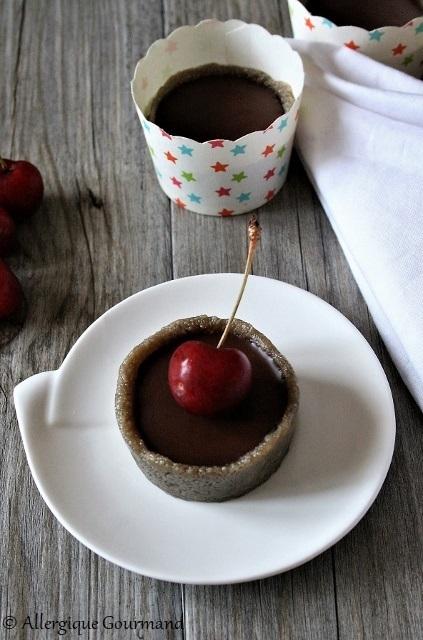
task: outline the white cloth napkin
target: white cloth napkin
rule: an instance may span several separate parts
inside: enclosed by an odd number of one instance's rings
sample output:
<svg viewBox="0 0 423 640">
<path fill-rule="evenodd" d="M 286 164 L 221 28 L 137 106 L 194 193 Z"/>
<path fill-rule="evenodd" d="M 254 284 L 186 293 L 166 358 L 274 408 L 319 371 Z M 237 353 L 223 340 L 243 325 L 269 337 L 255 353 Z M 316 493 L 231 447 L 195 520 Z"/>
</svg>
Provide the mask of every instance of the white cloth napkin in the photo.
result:
<svg viewBox="0 0 423 640">
<path fill-rule="evenodd" d="M 344 251 L 350 266 L 380 333 L 405 382 L 423 411 L 423 82 L 344 47 L 325 43 L 289 40 L 301 56 L 305 67 L 306 83 L 297 132 L 297 147 L 307 171 Z"/>
</svg>

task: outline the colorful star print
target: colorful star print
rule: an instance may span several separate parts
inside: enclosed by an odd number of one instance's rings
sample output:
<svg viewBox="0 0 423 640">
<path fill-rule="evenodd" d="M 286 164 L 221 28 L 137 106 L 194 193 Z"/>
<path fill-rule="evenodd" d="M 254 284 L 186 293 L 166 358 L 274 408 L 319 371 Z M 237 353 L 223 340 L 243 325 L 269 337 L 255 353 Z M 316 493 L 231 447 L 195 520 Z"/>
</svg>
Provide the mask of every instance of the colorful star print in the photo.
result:
<svg viewBox="0 0 423 640">
<path fill-rule="evenodd" d="M 271 178 L 274 177 L 276 168 L 275 167 L 273 168 L 268 170 L 266 174 L 262 177 L 267 181 Z"/>
<path fill-rule="evenodd" d="M 287 167 L 287 163 L 284 163 L 281 167 L 278 173 L 278 176 L 282 176 L 285 171 Z"/>
<path fill-rule="evenodd" d="M 182 182 L 175 177 L 172 177 L 171 180 L 174 185 L 179 188 L 181 188 L 182 184 Z"/>
<path fill-rule="evenodd" d="M 305 17 L 305 26 L 309 28 L 310 30 L 310 31 L 314 29 L 315 27 L 315 26 L 311 20 L 309 16 L 307 19 Z"/>
<path fill-rule="evenodd" d="M 174 201 L 177 206 L 183 209 L 187 208 L 186 207 L 186 203 L 184 202 L 178 197 L 175 201 Z"/>
<path fill-rule="evenodd" d="M 413 55 L 411 54 L 406 56 L 405 56 L 404 60 L 400 63 L 402 64 L 400 65 L 407 66 L 413 61 Z"/>
<path fill-rule="evenodd" d="M 335 26 L 333 22 L 326 18 L 323 18 L 322 21 L 322 25 L 328 28 L 333 28 Z"/>
<path fill-rule="evenodd" d="M 165 51 L 169 53 L 172 53 L 177 50 L 177 42 L 176 42 L 173 40 L 169 40 L 166 46 Z"/>
<path fill-rule="evenodd" d="M 277 154 L 278 158 L 282 158 L 286 150 L 286 146 L 284 145 L 282 145 L 278 150 Z"/>
<path fill-rule="evenodd" d="M 229 151 L 235 156 L 246 153 L 245 152 L 246 144 L 242 145 L 237 145 Z"/>
<path fill-rule="evenodd" d="M 155 152 L 153 147 L 151 146 L 148 147 L 151 155 L 153 157 L 155 156 Z"/>
<path fill-rule="evenodd" d="M 145 119 L 143 122 L 143 126 L 146 131 L 150 131 L 150 127 L 147 121 Z"/>
<path fill-rule="evenodd" d="M 162 129 L 160 129 L 162 136 L 167 138 L 171 140 L 172 140 L 172 136 Z"/>
<path fill-rule="evenodd" d="M 234 210 L 231 210 L 224 208 L 222 210 L 218 212 L 218 216 L 219 215 L 223 217 L 227 217 L 231 216 L 234 212 Z"/>
<path fill-rule="evenodd" d="M 247 178 L 247 176 L 244 171 L 241 171 L 241 172 L 237 174 L 233 174 L 232 181 L 235 181 L 239 183 L 243 180 Z"/>
<path fill-rule="evenodd" d="M 181 175 L 183 179 L 185 179 L 187 182 L 196 181 L 196 179 L 193 174 L 194 173 L 183 171 L 182 171 Z"/>
<path fill-rule="evenodd" d="M 394 56 L 401 55 L 407 47 L 408 46 L 401 44 L 403 43 L 399 43 L 396 47 L 392 48 L 392 52 Z"/>
<path fill-rule="evenodd" d="M 237 198 L 240 203 L 245 202 L 250 200 L 251 192 L 247 193 L 241 193 Z"/>
<path fill-rule="evenodd" d="M 353 50 L 357 50 L 360 48 L 358 44 L 353 41 L 355 40 L 351 40 L 348 42 L 344 43 L 346 47 L 347 47 Z"/>
<path fill-rule="evenodd" d="M 190 155 L 188 156 L 192 157 L 193 148 L 191 148 L 183 144 L 183 145 L 178 147 L 179 150 L 181 151 L 182 155 Z"/>
<path fill-rule="evenodd" d="M 270 200 L 274 197 L 275 193 L 275 190 L 269 190 L 266 195 L 265 198 L 268 202 Z"/>
<path fill-rule="evenodd" d="M 210 144 L 212 148 L 224 148 L 224 140 L 212 140 L 207 143 Z"/>
<path fill-rule="evenodd" d="M 423 33 L 423 22 L 422 22 L 415 28 L 415 32 L 416 34 L 420 33 Z"/>
<path fill-rule="evenodd" d="M 272 145 L 267 145 L 265 149 L 262 151 L 261 156 L 262 154 L 265 158 L 266 157 L 272 154 L 275 146 L 274 144 Z"/>
<path fill-rule="evenodd" d="M 189 198 L 191 202 L 196 203 L 201 203 L 202 197 L 199 196 L 193 193 L 192 193 L 188 195 L 188 199 Z"/>
<path fill-rule="evenodd" d="M 230 196 L 231 188 L 225 188 L 223 186 L 216 190 L 216 192 L 219 196 L 220 197 L 226 196 Z"/>
<path fill-rule="evenodd" d="M 282 118 L 277 128 L 280 132 L 287 126 L 288 122 L 288 118 Z"/>
<path fill-rule="evenodd" d="M 211 168 L 213 168 L 215 172 L 226 172 L 226 170 L 229 165 L 230 164 L 223 164 L 219 162 L 217 162 L 213 165 L 211 165 Z"/>
<path fill-rule="evenodd" d="M 173 154 L 169 151 L 168 151 L 164 153 L 164 154 L 168 160 L 174 164 L 176 164 L 177 158 L 178 157 L 173 156 Z"/>
<path fill-rule="evenodd" d="M 381 39 L 384 34 L 384 32 L 377 29 L 370 32 L 369 33 L 369 37 L 370 41 L 375 41 L 380 42 Z"/>
</svg>

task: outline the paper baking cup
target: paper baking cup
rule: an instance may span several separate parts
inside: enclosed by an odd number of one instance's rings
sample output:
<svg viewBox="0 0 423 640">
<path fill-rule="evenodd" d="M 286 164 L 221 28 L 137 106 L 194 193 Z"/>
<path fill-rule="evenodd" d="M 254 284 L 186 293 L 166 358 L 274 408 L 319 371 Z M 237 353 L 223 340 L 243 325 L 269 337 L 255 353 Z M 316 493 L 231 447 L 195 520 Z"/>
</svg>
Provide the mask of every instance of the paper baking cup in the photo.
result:
<svg viewBox="0 0 423 640">
<path fill-rule="evenodd" d="M 304 74 L 301 59 L 281 36 L 272 35 L 260 26 L 236 20 L 224 22 L 206 20 L 197 25 L 178 28 L 165 39 L 156 41 L 137 65 L 131 85 L 132 94 L 159 182 L 164 191 L 178 206 L 198 213 L 225 217 L 251 211 L 272 199 L 282 186 L 286 178 L 304 82 Z M 158 91 L 169 78 L 178 72 L 211 63 L 246 67 L 265 72 L 274 80 L 289 83 L 294 95 L 294 103 L 287 113 L 277 119 L 264 131 L 253 132 L 233 141 L 220 139 L 201 143 L 185 137 L 170 135 L 146 118 L 152 101 Z"/>
<path fill-rule="evenodd" d="M 328 42 L 346 46 L 378 61 L 414 76 L 420 78 L 423 71 L 423 16 L 412 20 L 401 27 L 391 26 L 385 26 L 369 31 L 359 27 L 349 26 L 337 26 L 327 18 L 313 15 L 297 0 L 289 0 L 289 8 L 294 38 L 323 42 Z"/>
</svg>

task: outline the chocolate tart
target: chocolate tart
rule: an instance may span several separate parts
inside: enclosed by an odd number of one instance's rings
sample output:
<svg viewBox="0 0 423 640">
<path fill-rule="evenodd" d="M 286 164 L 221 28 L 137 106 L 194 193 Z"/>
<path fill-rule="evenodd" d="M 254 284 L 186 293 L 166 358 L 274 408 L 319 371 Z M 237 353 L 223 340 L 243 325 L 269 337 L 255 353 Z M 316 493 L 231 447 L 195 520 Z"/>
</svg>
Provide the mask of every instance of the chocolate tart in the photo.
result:
<svg viewBox="0 0 423 640">
<path fill-rule="evenodd" d="M 288 112 L 295 101 L 292 89 L 287 83 L 273 80 L 267 73 L 252 68 L 212 63 L 181 71 L 170 77 L 156 94 L 147 110 L 148 118 L 169 134 L 186 137 L 201 142 L 218 139 L 235 140 L 255 131 L 264 131 L 280 116 Z"/>
<path fill-rule="evenodd" d="M 233 322 L 226 346 L 238 346 L 243 342 L 254 367 L 257 360 L 257 385 L 253 382 L 252 397 L 245 400 L 247 405 L 229 415 L 203 419 L 187 413 L 172 400 L 167 399 L 168 390 L 165 366 L 174 348 L 184 340 L 216 337 L 216 344 L 226 324 L 226 320 L 204 315 L 173 322 L 145 340 L 131 351 L 120 366 L 115 400 L 116 416 L 120 431 L 137 464 L 148 479 L 164 491 L 176 497 L 193 501 L 220 502 L 243 495 L 267 480 L 277 469 L 288 450 L 294 429 L 294 419 L 298 405 L 298 386 L 292 366 L 268 339 L 251 325 L 241 320 Z M 160 395 L 154 395 L 151 385 L 156 374 L 160 379 Z M 267 424 L 260 425 L 261 415 Z M 201 464 L 201 460 L 209 460 L 208 464 Z M 245 439 L 243 428 L 245 419 Z"/>
</svg>

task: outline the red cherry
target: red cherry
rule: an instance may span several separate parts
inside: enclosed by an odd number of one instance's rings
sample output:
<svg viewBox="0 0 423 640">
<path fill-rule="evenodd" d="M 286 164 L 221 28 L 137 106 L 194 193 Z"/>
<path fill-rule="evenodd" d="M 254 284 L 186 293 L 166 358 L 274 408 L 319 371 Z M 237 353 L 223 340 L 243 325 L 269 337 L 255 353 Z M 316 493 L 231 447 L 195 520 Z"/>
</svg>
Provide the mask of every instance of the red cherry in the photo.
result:
<svg viewBox="0 0 423 640">
<path fill-rule="evenodd" d="M 171 393 L 178 404 L 191 413 L 202 415 L 210 415 L 233 408 L 246 397 L 251 387 L 252 381 L 252 368 L 248 357 L 240 350 L 233 348 L 217 348 L 201 341 L 193 340 L 182 343 L 173 353 L 169 363 L 168 378 Z"/>
<path fill-rule="evenodd" d="M 42 177 L 38 169 L 32 163 L 25 161 L 14 161 L 3 158 L 0 162 L 0 206 L 5 208 L 15 219 L 22 220 L 30 216 L 37 210 L 41 203 L 44 189 Z"/>
<path fill-rule="evenodd" d="M 6 210 L 0 207 L 0 256 L 5 256 L 12 252 L 16 244 L 16 227 L 15 223 L 11 217 Z"/>
<path fill-rule="evenodd" d="M 18 280 L 6 263 L 2 260 L 0 260 L 0 319 L 6 319 L 18 312 L 21 307 L 23 300 L 23 294 L 21 286 Z"/>
</svg>

